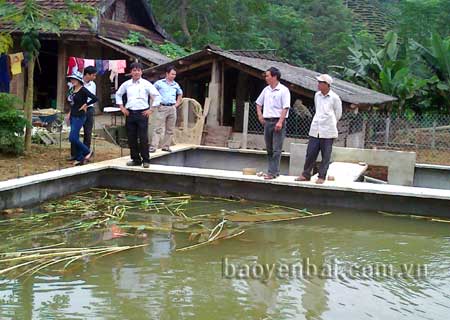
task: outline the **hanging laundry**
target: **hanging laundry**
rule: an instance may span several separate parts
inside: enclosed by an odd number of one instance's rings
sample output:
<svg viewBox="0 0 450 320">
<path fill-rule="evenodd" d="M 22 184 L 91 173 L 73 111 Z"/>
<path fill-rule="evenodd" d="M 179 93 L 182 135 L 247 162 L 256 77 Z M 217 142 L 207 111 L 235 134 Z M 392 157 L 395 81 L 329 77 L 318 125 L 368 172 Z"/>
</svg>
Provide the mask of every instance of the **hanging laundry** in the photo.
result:
<svg viewBox="0 0 450 320">
<path fill-rule="evenodd" d="M 117 69 L 119 74 L 121 74 L 125 73 L 126 65 L 127 67 L 126 60 L 117 60 Z"/>
<path fill-rule="evenodd" d="M 9 93 L 10 89 L 10 72 L 8 60 L 8 56 L 4 54 L 3 53 L 0 57 L 0 92 Z"/>
<path fill-rule="evenodd" d="M 82 58 L 76 58 L 76 62 L 77 62 L 78 69 L 77 71 L 81 73 L 83 73 L 84 67 L 84 59 Z"/>
<path fill-rule="evenodd" d="M 109 60 L 103 60 L 103 68 L 105 74 L 109 69 Z"/>
<path fill-rule="evenodd" d="M 22 73 L 22 62 L 24 59 L 23 53 L 21 52 L 13 54 L 11 54 L 9 55 L 11 67 L 11 71 L 12 75 L 16 75 Z"/>
<path fill-rule="evenodd" d="M 117 78 L 118 74 L 118 63 L 117 65 L 118 60 L 110 60 L 109 63 L 109 69 L 111 72 L 110 77 L 110 81 L 113 82 L 116 76 Z"/>
<path fill-rule="evenodd" d="M 75 72 L 78 71 L 78 66 L 77 61 L 75 57 L 69 57 L 68 64 L 67 75 L 71 75 Z"/>
<path fill-rule="evenodd" d="M 105 73 L 105 70 L 103 68 L 103 60 L 97 59 L 95 61 L 95 67 L 97 71 L 97 74 L 101 76 Z"/>
<path fill-rule="evenodd" d="M 93 59 L 84 59 L 84 68 L 88 67 L 89 66 L 95 66 L 95 60 Z"/>
</svg>

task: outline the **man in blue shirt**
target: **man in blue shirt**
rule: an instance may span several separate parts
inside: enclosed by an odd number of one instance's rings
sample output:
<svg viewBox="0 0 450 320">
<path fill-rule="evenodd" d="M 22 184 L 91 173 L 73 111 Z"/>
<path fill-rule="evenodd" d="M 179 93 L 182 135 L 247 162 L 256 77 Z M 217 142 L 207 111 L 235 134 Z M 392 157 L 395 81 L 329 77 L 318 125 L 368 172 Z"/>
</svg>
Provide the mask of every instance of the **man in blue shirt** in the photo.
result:
<svg viewBox="0 0 450 320">
<path fill-rule="evenodd" d="M 150 151 L 152 153 L 156 151 L 160 144 L 161 144 L 163 151 L 171 152 L 170 147 L 176 123 L 177 112 L 177 108 L 181 103 L 183 93 L 181 88 L 178 83 L 174 81 L 176 76 L 176 71 L 173 66 L 169 66 L 166 70 L 166 78 L 157 81 L 154 85 L 161 95 L 161 103 L 159 107 L 157 107 L 154 114 L 156 115 L 155 128 L 153 133 Z"/>
</svg>

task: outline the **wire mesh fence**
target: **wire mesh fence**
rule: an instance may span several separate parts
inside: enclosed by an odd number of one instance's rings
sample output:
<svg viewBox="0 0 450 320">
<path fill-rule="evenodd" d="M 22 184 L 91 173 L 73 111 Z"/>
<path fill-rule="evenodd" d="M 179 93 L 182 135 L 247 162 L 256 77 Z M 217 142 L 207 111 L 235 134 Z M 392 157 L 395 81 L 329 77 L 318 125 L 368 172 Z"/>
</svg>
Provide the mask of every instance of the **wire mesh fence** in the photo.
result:
<svg viewBox="0 0 450 320">
<path fill-rule="evenodd" d="M 374 148 L 407 151 L 413 151 L 417 153 L 417 162 L 435 164 L 450 165 L 450 115 L 435 114 L 417 115 L 409 117 L 403 115 L 370 113 L 361 113 L 362 122 L 365 127 L 364 134 L 365 148 Z"/>
<path fill-rule="evenodd" d="M 450 165 L 450 115 L 436 114 L 427 114 L 410 116 L 385 113 L 377 111 L 364 111 L 362 112 L 345 112 L 338 124 L 339 137 L 340 145 L 348 147 L 405 151 L 416 151 L 418 163 Z M 286 124 L 287 137 L 303 139 L 307 140 L 313 114 L 306 106 L 297 106 L 291 108 Z M 263 126 L 259 123 L 256 112 L 256 107 L 253 103 L 250 107 L 248 129 L 248 134 L 263 134 L 264 130 Z"/>
<path fill-rule="evenodd" d="M 287 137 L 298 138 L 303 139 L 307 139 L 313 115 L 312 116 L 311 112 L 305 107 L 301 109 L 291 108 L 288 118 L 286 122 L 286 133 Z M 249 120 L 248 129 L 248 133 L 253 134 L 263 134 L 264 128 L 259 121 L 257 116 L 256 109 L 256 104 L 250 104 Z"/>
</svg>

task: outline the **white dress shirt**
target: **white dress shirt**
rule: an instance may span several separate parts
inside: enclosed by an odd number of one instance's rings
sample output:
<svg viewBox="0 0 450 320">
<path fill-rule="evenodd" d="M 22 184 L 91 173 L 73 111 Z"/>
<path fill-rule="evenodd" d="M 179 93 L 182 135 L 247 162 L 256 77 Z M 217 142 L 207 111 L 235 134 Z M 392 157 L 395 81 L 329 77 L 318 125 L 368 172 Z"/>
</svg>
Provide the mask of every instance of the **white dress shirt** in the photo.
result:
<svg viewBox="0 0 450 320">
<path fill-rule="evenodd" d="M 283 109 L 289 109 L 290 107 L 291 98 L 289 90 L 287 87 L 280 83 L 276 87 L 272 89 L 269 85 L 263 89 L 263 90 L 256 101 L 257 104 L 263 107 L 263 118 L 280 118 Z M 289 111 L 286 115 L 286 119 L 288 117 Z"/>
<path fill-rule="evenodd" d="M 94 81 L 90 81 L 86 83 L 86 82 L 82 81 L 84 82 L 84 87 L 89 90 L 92 94 L 96 95 L 96 83 Z M 88 103 L 88 107 L 94 107 L 94 104 L 89 105 L 89 101 L 90 99 L 89 97 Z"/>
<path fill-rule="evenodd" d="M 337 123 L 341 117 L 342 113 L 342 104 L 341 100 L 337 94 L 331 90 L 324 96 L 320 91 L 316 93 L 314 98 L 315 106 L 315 114 L 310 127 L 309 135 L 313 137 L 320 138 L 337 138 L 338 136 Z"/>
<path fill-rule="evenodd" d="M 161 102 L 161 97 L 158 91 L 150 82 L 142 78 L 135 81 L 132 79 L 126 81 L 121 85 L 116 93 L 116 104 L 123 105 L 122 97 L 126 92 L 127 96 L 127 101 L 126 108 L 132 110 L 143 110 L 149 108 L 149 98 L 152 97 L 153 101 L 152 107 L 159 106 Z"/>
</svg>

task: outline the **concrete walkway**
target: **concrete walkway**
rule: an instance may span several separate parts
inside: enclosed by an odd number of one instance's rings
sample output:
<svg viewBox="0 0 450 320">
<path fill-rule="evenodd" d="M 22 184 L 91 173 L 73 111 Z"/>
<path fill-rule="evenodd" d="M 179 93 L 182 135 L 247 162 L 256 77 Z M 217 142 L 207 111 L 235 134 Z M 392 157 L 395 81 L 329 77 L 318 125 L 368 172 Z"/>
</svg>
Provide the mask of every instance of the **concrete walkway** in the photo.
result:
<svg viewBox="0 0 450 320">
<path fill-rule="evenodd" d="M 243 175 L 241 171 L 235 171 L 211 169 L 204 169 L 189 167 L 171 166 L 154 164 L 150 164 L 150 168 L 146 169 L 139 167 L 131 167 L 125 166 L 130 157 L 125 157 L 102 162 L 76 167 L 0 182 L 0 193 L 5 192 L 9 193 L 24 186 L 29 186 L 41 184 L 45 182 L 81 175 L 97 172 L 107 169 L 112 169 L 121 171 L 136 172 L 161 174 L 166 175 L 176 175 L 182 177 L 196 177 L 217 180 L 218 186 L 225 181 L 236 182 L 243 182 L 261 185 L 267 185 L 267 188 L 278 186 L 293 187 L 299 188 L 298 193 L 303 188 L 310 190 L 323 190 L 324 194 L 337 191 L 336 196 L 338 197 L 343 195 L 339 191 L 349 192 L 355 194 L 360 194 L 360 199 L 364 199 L 365 195 L 373 197 L 375 195 L 393 196 L 408 199 L 428 199 L 422 201 L 430 201 L 434 199 L 449 201 L 449 211 L 448 215 L 450 216 L 450 191 L 446 190 L 392 185 L 374 184 L 360 182 L 342 181 L 326 181 L 324 185 L 319 185 L 312 182 L 299 182 L 295 181 L 295 176 L 291 176 L 283 175 L 273 180 L 265 180 L 261 177 L 247 175 Z M 199 146 L 186 145 L 177 145 L 172 148 L 174 153 L 203 147 Z M 160 150 L 152 154 L 152 158 L 161 157 L 169 153 Z"/>
</svg>

